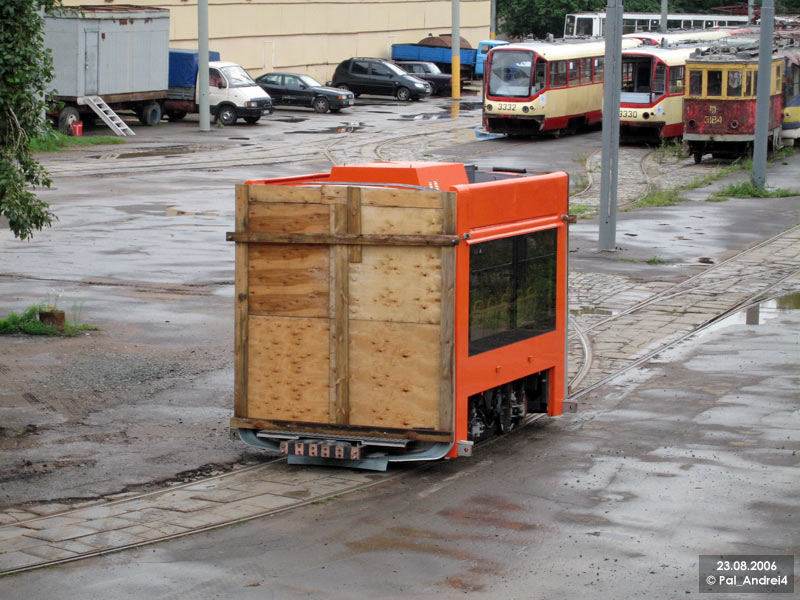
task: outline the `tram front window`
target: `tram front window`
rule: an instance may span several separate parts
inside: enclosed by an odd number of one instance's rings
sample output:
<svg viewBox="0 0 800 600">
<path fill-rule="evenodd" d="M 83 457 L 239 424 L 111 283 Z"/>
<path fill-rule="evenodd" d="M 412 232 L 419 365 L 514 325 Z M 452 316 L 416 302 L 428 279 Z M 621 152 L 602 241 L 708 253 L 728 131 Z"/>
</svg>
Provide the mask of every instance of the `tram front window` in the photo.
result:
<svg viewBox="0 0 800 600">
<path fill-rule="evenodd" d="M 534 54 L 526 51 L 498 51 L 493 53 L 489 83 L 489 95 L 496 96 L 524 98 L 530 96 L 530 91 Z"/>
<path fill-rule="evenodd" d="M 722 71 L 718 70 L 709 70 L 707 78 L 707 96 L 722 96 Z"/>
</svg>

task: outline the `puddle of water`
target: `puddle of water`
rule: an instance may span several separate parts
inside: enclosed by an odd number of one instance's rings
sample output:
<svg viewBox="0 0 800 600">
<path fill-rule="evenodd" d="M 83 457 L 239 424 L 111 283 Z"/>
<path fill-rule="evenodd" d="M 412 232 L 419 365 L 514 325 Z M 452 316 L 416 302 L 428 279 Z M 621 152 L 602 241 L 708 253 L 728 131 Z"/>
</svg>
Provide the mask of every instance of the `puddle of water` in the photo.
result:
<svg viewBox="0 0 800 600">
<path fill-rule="evenodd" d="M 313 130 L 301 130 L 295 131 L 292 133 L 301 134 L 325 134 L 352 133 L 360 131 L 367 126 L 361 122 L 348 122 L 334 127 L 324 128 Z"/>
<path fill-rule="evenodd" d="M 761 325 L 777 317 L 790 311 L 800 310 L 800 291 L 771 300 L 765 301 L 733 314 L 714 323 L 698 334 L 702 335 L 734 325 Z"/>
<path fill-rule="evenodd" d="M 700 257 L 699 259 L 698 257 L 698 262 L 704 264 L 710 264 L 708 265 L 714 264 L 714 260 L 712 258 L 708 257 Z"/>
<path fill-rule="evenodd" d="M 299 123 L 308 120 L 307 118 L 297 117 L 287 117 L 283 118 L 278 118 L 270 119 L 270 121 L 274 121 L 286 123 Z"/>
<path fill-rule="evenodd" d="M 412 121 L 425 120 L 431 120 L 448 119 L 452 118 L 451 114 L 427 113 L 418 113 L 420 114 L 406 115 L 402 115 L 398 118 L 392 119 L 387 119 L 393 121 L 407 121 L 414 120 Z"/>
<path fill-rule="evenodd" d="M 248 137 L 230 137 L 229 140 L 239 140 L 248 141 L 251 139 Z"/>
<path fill-rule="evenodd" d="M 165 157 L 199 152 L 206 150 L 206 148 L 185 146 L 174 146 L 172 147 L 165 147 L 155 150 L 146 150 L 137 152 L 117 153 L 107 153 L 90 156 L 90 158 L 97 159 L 120 159 L 133 158 L 163 156 Z"/>
<path fill-rule="evenodd" d="M 213 210 L 196 212 L 194 211 L 187 211 L 179 209 L 174 206 L 167 206 L 165 210 L 165 216 L 171 217 L 178 216 L 203 216 L 214 217 L 219 216 L 219 211 Z"/>
</svg>

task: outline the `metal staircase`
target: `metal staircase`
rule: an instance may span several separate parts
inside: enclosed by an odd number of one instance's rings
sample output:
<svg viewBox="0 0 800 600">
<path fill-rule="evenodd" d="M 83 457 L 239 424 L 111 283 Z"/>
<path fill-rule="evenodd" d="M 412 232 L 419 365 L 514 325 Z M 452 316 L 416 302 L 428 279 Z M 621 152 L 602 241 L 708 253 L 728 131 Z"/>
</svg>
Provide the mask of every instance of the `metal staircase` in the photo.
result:
<svg viewBox="0 0 800 600">
<path fill-rule="evenodd" d="M 127 125 L 108 105 L 100 96 L 95 95 L 93 96 L 85 96 L 78 98 L 78 104 L 89 106 L 117 136 L 134 136 L 135 134 Z"/>
</svg>

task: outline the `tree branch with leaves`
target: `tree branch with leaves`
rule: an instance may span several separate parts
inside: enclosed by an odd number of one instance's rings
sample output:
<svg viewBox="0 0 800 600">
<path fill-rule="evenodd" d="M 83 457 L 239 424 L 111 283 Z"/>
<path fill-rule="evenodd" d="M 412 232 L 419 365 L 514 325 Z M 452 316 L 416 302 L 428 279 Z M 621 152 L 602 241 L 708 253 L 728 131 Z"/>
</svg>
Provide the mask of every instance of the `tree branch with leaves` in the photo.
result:
<svg viewBox="0 0 800 600">
<path fill-rule="evenodd" d="M 49 208 L 49 204 L 36 195 L 35 188 L 49 187 L 51 181 L 46 171 L 35 158 L 30 148 L 31 139 L 46 132 L 47 83 L 52 79 L 52 59 L 44 44 L 44 14 L 55 14 L 61 7 L 60 0 L 1 0 L 0 5 L 0 215 L 6 218 L 14 235 L 22 240 L 30 238 L 33 232 L 50 225 L 55 217 Z"/>
</svg>

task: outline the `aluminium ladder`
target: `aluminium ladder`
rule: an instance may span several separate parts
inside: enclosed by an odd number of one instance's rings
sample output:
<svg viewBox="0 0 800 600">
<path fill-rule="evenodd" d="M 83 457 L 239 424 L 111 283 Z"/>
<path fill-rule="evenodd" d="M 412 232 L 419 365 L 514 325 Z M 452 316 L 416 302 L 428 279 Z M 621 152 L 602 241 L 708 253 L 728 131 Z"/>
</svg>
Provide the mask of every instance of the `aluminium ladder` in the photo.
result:
<svg viewBox="0 0 800 600">
<path fill-rule="evenodd" d="M 117 136 L 133 136 L 135 134 L 127 125 L 108 105 L 100 96 L 95 95 L 93 96 L 85 96 L 78 98 L 78 104 L 89 106 Z"/>
</svg>

